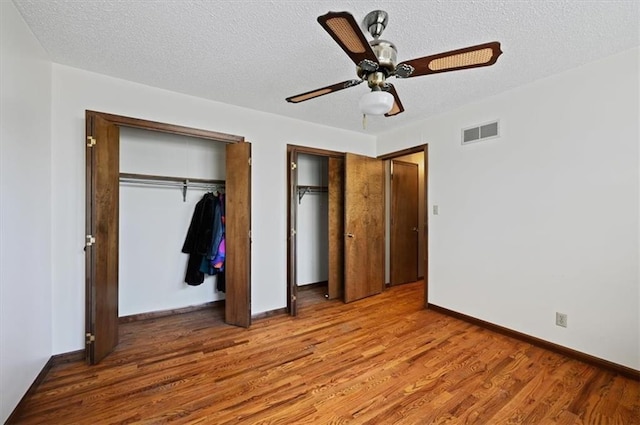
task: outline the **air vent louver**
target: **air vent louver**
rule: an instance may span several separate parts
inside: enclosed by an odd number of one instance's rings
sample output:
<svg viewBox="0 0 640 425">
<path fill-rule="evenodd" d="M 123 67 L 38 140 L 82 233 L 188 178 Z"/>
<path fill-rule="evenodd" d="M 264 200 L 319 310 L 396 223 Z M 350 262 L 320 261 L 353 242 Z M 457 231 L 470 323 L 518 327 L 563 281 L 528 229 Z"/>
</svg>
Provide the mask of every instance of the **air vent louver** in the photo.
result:
<svg viewBox="0 0 640 425">
<path fill-rule="evenodd" d="M 476 142 L 487 139 L 499 137 L 499 128 L 498 121 L 492 122 L 469 128 L 463 129 L 462 132 L 462 143 L 463 145 Z"/>
</svg>

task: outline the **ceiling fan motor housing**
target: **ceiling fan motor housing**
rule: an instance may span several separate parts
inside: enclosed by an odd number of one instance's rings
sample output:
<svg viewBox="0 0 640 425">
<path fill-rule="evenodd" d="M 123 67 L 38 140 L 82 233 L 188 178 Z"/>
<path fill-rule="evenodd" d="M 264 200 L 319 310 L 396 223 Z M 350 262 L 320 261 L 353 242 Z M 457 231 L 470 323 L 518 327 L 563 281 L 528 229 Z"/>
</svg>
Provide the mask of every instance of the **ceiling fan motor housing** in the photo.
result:
<svg viewBox="0 0 640 425">
<path fill-rule="evenodd" d="M 394 73 L 397 62 L 397 50 L 394 44 L 388 41 L 379 39 L 376 39 L 369 42 L 373 51 L 377 58 L 378 64 L 374 73 L 382 73 L 385 78 Z M 371 82 L 369 78 L 372 71 L 361 66 L 356 66 L 357 75 L 364 80 L 369 80 L 370 86 L 371 88 Z"/>
<path fill-rule="evenodd" d="M 397 50 L 396 46 L 392 43 L 388 41 L 379 39 L 375 39 L 370 42 L 371 47 L 377 58 L 379 63 L 379 66 L 386 69 L 390 73 L 394 71 L 397 61 Z"/>
<path fill-rule="evenodd" d="M 371 76 L 372 73 L 383 73 L 383 79 L 394 73 L 397 61 L 397 49 L 395 45 L 389 41 L 380 39 L 381 35 L 388 23 L 388 15 L 386 11 L 380 10 L 374 10 L 366 15 L 362 22 L 363 26 L 371 35 L 374 39 L 369 42 L 370 46 L 378 61 L 378 65 L 375 70 L 369 70 L 366 66 L 358 67 L 357 72 L 360 78 L 368 80 L 369 86 L 373 88 Z M 374 80 L 379 80 L 379 77 L 374 77 Z"/>
</svg>

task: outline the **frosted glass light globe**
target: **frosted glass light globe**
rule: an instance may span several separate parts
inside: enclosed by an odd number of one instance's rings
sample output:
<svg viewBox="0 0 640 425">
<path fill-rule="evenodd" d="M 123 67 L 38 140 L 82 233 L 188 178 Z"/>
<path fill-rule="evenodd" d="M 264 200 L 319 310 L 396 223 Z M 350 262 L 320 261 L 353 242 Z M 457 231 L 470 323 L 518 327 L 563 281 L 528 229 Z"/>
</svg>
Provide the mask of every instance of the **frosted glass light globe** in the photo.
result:
<svg viewBox="0 0 640 425">
<path fill-rule="evenodd" d="M 371 91 L 362 96 L 359 102 L 359 107 L 363 114 L 368 115 L 383 115 L 389 112 L 392 108 L 394 103 L 394 99 L 393 95 L 385 91 Z"/>
</svg>

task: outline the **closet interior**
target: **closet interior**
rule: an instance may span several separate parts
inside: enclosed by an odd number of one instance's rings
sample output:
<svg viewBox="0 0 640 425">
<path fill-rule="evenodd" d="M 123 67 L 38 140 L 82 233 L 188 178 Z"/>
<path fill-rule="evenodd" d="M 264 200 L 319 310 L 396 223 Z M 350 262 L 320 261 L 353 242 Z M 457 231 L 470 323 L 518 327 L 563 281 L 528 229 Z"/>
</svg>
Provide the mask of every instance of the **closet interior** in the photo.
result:
<svg viewBox="0 0 640 425">
<path fill-rule="evenodd" d="M 119 321 L 154 317 L 202 308 L 224 300 L 224 322 L 230 325 L 249 327 L 251 323 L 251 144 L 241 136 L 88 110 L 85 114 L 86 133 L 85 238 L 85 325 L 86 359 L 89 364 L 100 363 L 119 343 Z M 187 263 L 191 257 L 184 254 L 185 242 L 198 201 L 215 195 L 210 190 L 221 191 L 224 181 L 225 292 L 218 290 L 219 279 L 212 278 L 198 286 L 186 285 Z"/>
<path fill-rule="evenodd" d="M 329 250 L 328 207 L 328 157 L 301 153 L 298 156 L 297 168 L 298 172 L 297 199 L 297 246 L 298 254 L 296 258 L 297 265 L 296 284 L 298 291 L 298 299 L 301 306 L 323 300 L 328 297 Z"/>
<path fill-rule="evenodd" d="M 197 205 L 207 193 L 223 200 L 225 189 L 225 143 L 217 143 L 199 138 L 126 127 L 122 127 L 120 131 L 119 220 L 119 317 L 124 317 L 221 302 L 225 299 L 223 274 L 203 274 L 203 282 L 197 285 L 184 283 L 190 254 L 181 252 Z"/>
</svg>

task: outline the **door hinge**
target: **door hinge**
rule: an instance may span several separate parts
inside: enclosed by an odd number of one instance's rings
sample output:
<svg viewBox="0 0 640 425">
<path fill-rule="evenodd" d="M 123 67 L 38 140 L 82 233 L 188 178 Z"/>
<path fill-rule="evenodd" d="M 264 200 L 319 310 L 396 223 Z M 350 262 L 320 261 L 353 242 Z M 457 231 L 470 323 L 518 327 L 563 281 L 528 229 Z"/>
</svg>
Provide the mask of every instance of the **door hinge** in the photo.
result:
<svg viewBox="0 0 640 425">
<path fill-rule="evenodd" d="M 96 241 L 95 237 L 94 237 L 91 235 L 86 235 L 86 246 L 89 247 L 93 245 Z"/>
<path fill-rule="evenodd" d="M 296 231 L 295 229 L 291 228 L 290 233 L 291 236 L 295 236 L 297 232 Z"/>
<path fill-rule="evenodd" d="M 251 166 L 252 164 L 252 159 L 250 156 L 248 159 L 248 165 Z"/>
<path fill-rule="evenodd" d="M 87 145 L 88 147 L 92 147 L 96 145 L 96 139 L 92 136 L 88 136 L 87 139 Z"/>
<path fill-rule="evenodd" d="M 297 168 L 297 164 L 295 162 L 291 162 L 291 170 L 295 170 Z"/>
<path fill-rule="evenodd" d="M 95 342 L 95 335 L 94 335 L 90 333 L 86 333 L 86 344 L 89 344 Z"/>
</svg>

